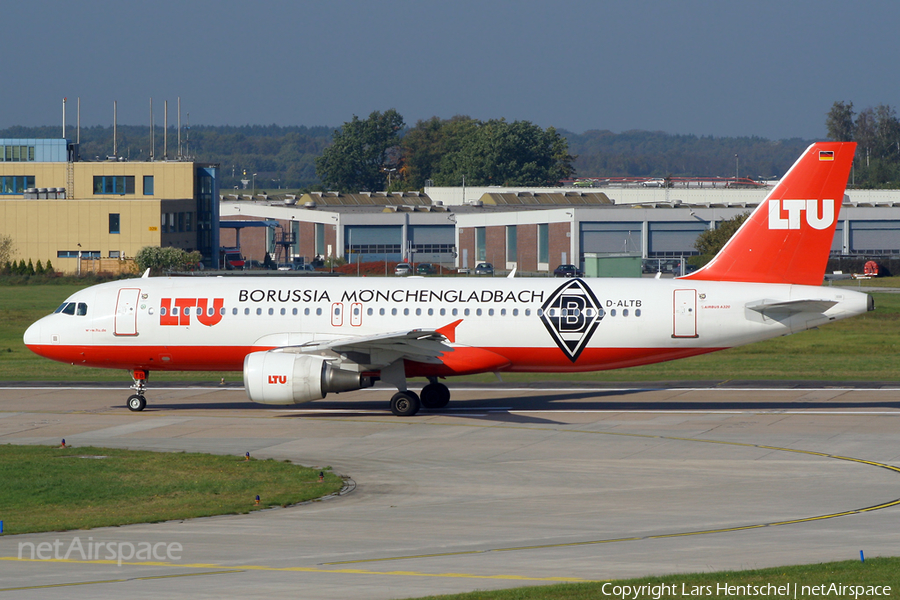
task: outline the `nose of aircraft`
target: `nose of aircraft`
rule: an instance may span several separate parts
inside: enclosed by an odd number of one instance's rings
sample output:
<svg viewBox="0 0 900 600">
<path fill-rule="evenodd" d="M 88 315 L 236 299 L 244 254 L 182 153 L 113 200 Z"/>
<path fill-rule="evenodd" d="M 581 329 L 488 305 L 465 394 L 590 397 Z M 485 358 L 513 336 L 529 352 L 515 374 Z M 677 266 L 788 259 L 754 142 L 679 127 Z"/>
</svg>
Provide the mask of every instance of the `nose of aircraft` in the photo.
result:
<svg viewBox="0 0 900 600">
<path fill-rule="evenodd" d="M 25 332 L 23 338 L 24 344 L 31 349 L 34 345 L 40 344 L 41 340 L 41 319 L 28 327 Z"/>
</svg>

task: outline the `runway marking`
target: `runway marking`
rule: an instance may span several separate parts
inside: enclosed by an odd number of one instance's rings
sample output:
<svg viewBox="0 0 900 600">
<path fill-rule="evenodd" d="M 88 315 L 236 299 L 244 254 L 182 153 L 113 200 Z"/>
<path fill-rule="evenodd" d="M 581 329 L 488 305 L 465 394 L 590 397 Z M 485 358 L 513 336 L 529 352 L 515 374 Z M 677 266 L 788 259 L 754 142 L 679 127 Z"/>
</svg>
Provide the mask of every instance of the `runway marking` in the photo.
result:
<svg viewBox="0 0 900 600">
<path fill-rule="evenodd" d="M 186 564 L 158 562 L 121 562 L 124 566 L 150 566 L 183 569 L 218 569 L 210 572 L 149 576 L 82 582 L 77 582 L 10 588 L 0 588 L 0 592 L 103 583 L 113 583 L 140 580 L 243 572 L 250 571 L 315 573 L 322 574 L 348 574 L 394 576 L 442 578 L 457 578 L 538 582 L 576 582 L 580 583 L 602 581 L 598 580 L 568 577 L 536 577 L 507 574 L 484 575 L 471 573 L 457 573 L 453 572 L 433 573 L 403 570 L 393 571 L 379 571 L 360 569 L 330 569 L 319 567 L 277 567 L 266 565 L 220 565 L 212 563 L 190 563 Z M 0 561 L 17 561 L 64 564 L 98 564 L 119 565 L 117 560 L 104 560 L 96 561 L 57 559 L 42 560 L 36 559 L 20 559 L 16 557 L 0 557 Z"/>
<path fill-rule="evenodd" d="M 470 550 L 464 551 L 352 560 L 320 563 L 324 565 L 338 565 L 422 559 L 494 552 L 508 552 L 571 547 L 684 537 L 741 531 L 811 522 L 876 511 L 900 505 L 900 497 L 880 504 L 833 513 L 786 520 L 713 529 L 595 540 L 494 548 L 483 550 Z M 557 431 L 644 438 L 707 443 L 795 453 L 852 462 L 886 469 L 900 474 L 900 467 L 879 462 L 813 451 L 786 448 L 760 444 L 658 435 L 591 431 L 585 430 L 553 429 Z M 526 428 L 530 429 L 547 429 L 545 428 Z"/>
</svg>

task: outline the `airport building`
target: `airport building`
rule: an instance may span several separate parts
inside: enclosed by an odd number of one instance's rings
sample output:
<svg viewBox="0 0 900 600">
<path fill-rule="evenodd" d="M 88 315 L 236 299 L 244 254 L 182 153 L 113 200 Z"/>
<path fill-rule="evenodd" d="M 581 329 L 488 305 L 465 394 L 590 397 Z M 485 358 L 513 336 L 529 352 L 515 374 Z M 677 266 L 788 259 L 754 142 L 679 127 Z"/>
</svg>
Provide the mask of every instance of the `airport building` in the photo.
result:
<svg viewBox="0 0 900 600">
<path fill-rule="evenodd" d="M 198 250 L 210 264 L 217 264 L 219 244 L 218 165 L 185 161 L 131 162 L 113 156 L 103 160 L 82 161 L 78 155 L 78 146 L 65 139 L 0 139 L 0 234 L 13 238 L 13 258 L 52 263 L 56 270 L 71 273 L 102 270 L 116 272 L 144 246 L 173 246 L 190 251 Z"/>
<path fill-rule="evenodd" d="M 298 197 L 255 197 L 235 195 L 223 197 L 221 210 L 223 229 L 229 220 L 238 222 L 265 221 L 269 226 L 246 232 L 239 242 L 246 258 L 262 261 L 267 251 L 278 263 L 336 256 L 348 261 L 396 261 L 431 262 L 471 270 L 480 262 L 490 262 L 498 271 L 516 269 L 521 273 L 546 274 L 562 263 L 588 267 L 598 259 L 621 257 L 655 260 L 662 270 L 670 270 L 683 259 L 697 254 L 693 244 L 700 233 L 738 215 L 749 212 L 763 200 L 769 189 L 648 189 L 639 187 L 589 191 L 570 188 L 547 189 L 431 188 L 424 193 L 364 194 L 313 193 Z M 900 192 L 893 190 L 850 191 L 845 195 L 831 253 L 836 257 L 900 257 Z M 237 245 L 235 236 L 223 230 L 222 237 Z"/>
<path fill-rule="evenodd" d="M 220 248 L 239 246 L 245 258 L 262 263 L 267 255 L 278 263 L 296 263 L 336 257 L 346 261 L 429 262 L 471 271 L 479 262 L 490 262 L 498 272 L 516 269 L 523 274 L 547 274 L 560 264 L 575 264 L 590 274 L 607 274 L 590 268 L 596 261 L 614 258 L 655 260 L 663 271 L 697 253 L 693 244 L 700 233 L 757 206 L 770 188 L 736 189 L 723 186 L 646 187 L 641 185 L 582 188 L 425 188 L 425 192 L 340 194 L 330 192 L 291 196 L 219 195 L 219 166 L 185 160 L 127 161 L 115 157 L 86 161 L 78 157 L 78 146 L 65 139 L 0 139 L 0 235 L 12 237 L 14 259 L 50 262 L 62 272 L 120 271 L 143 246 L 168 246 L 200 251 L 207 266 L 218 265 Z M 832 248 L 833 257 L 867 258 L 900 257 L 900 190 L 849 190 L 845 196 Z"/>
</svg>

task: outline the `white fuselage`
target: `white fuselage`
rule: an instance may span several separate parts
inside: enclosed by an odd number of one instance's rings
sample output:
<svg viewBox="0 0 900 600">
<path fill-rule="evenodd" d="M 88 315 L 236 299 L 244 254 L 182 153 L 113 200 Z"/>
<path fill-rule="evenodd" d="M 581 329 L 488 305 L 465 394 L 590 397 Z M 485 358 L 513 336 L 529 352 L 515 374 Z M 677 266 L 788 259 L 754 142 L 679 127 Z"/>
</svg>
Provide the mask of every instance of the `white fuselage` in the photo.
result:
<svg viewBox="0 0 900 600">
<path fill-rule="evenodd" d="M 153 370 L 241 370 L 245 356 L 254 351 L 414 329 L 452 331 L 447 337 L 454 351 L 443 354 L 441 365 L 406 363 L 407 375 L 439 376 L 491 371 L 573 372 L 608 369 L 652 363 L 714 351 L 791 333 L 865 312 L 870 305 L 866 294 L 830 287 L 665 279 L 420 278 L 214 277 L 206 278 L 141 278 L 97 285 L 74 294 L 59 311 L 36 322 L 25 332 L 25 344 L 39 354 L 60 361 L 99 367 Z M 793 303 L 800 308 L 766 311 L 758 306 Z"/>
</svg>

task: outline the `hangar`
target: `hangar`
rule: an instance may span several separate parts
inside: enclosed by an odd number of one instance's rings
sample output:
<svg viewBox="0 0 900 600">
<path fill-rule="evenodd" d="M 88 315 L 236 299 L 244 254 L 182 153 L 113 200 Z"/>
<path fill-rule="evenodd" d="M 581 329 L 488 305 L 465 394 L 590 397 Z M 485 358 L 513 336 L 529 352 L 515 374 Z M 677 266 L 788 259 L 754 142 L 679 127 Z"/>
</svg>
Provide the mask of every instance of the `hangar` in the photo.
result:
<svg viewBox="0 0 900 600">
<path fill-rule="evenodd" d="M 546 274 L 560 264 L 584 264 L 586 255 L 628 254 L 647 259 L 678 259 L 695 255 L 694 242 L 701 232 L 752 209 L 764 199 L 768 189 L 667 189 L 625 188 L 591 192 L 571 187 L 523 189 L 473 188 L 426 188 L 426 193 L 360 194 L 314 193 L 299 197 L 226 196 L 221 200 L 222 219 L 273 219 L 279 225 L 243 238 L 244 255 L 261 261 L 265 252 L 279 253 L 279 260 L 339 257 L 347 260 L 436 262 L 469 270 L 479 261 L 491 262 L 499 271 L 515 268 L 521 273 Z M 849 190 L 845 197 L 832 248 L 834 257 L 900 257 L 900 190 Z M 291 245 L 283 253 L 279 240 L 290 239 Z"/>
</svg>

